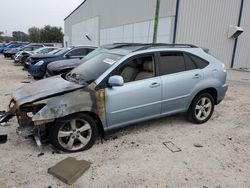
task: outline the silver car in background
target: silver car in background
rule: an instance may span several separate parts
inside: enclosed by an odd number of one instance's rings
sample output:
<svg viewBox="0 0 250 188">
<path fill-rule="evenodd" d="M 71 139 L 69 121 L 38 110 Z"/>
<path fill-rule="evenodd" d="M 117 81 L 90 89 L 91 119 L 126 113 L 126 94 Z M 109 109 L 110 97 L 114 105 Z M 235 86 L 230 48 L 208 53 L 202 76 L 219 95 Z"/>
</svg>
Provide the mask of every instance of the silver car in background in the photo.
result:
<svg viewBox="0 0 250 188">
<path fill-rule="evenodd" d="M 162 117 L 178 113 L 186 113 L 189 120 L 195 123 L 201 124 L 209 120 L 212 115 L 214 110 L 214 106 L 219 104 L 224 98 L 228 87 L 226 83 L 226 72 L 225 65 L 202 49 L 193 45 L 179 44 L 142 44 L 120 43 L 107 46 L 105 51 L 97 54 L 67 74 L 53 77 L 29 84 L 19 89 L 12 94 L 13 98 L 10 105 L 10 112 L 17 116 L 19 124 L 18 132 L 27 136 L 35 136 L 37 141 L 47 137 L 51 144 L 60 150 L 68 152 L 75 152 L 89 149 L 94 143 L 99 132 L 103 134 L 115 129 L 139 122 Z"/>
</svg>

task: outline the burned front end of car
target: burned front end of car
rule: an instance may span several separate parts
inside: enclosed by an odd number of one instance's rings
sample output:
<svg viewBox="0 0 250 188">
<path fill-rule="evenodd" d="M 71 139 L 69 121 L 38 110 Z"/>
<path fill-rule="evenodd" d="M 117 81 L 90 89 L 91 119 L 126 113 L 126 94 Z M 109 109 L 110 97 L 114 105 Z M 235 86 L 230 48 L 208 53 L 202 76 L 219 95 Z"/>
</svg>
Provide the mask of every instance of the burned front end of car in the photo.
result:
<svg viewBox="0 0 250 188">
<path fill-rule="evenodd" d="M 37 123 L 32 120 L 32 119 L 35 114 L 43 108 L 46 104 L 43 104 L 35 105 L 31 103 L 32 104 L 27 104 L 19 106 L 15 99 L 12 99 L 9 106 L 9 112 L 11 112 L 17 119 L 17 121 L 19 125 L 16 130 L 17 134 L 22 136 L 23 137 L 27 138 L 33 136 L 37 142 L 38 146 L 41 146 L 41 141 L 45 141 L 47 138 L 46 128 L 46 124 L 41 124 L 38 126 L 34 125 Z"/>
</svg>

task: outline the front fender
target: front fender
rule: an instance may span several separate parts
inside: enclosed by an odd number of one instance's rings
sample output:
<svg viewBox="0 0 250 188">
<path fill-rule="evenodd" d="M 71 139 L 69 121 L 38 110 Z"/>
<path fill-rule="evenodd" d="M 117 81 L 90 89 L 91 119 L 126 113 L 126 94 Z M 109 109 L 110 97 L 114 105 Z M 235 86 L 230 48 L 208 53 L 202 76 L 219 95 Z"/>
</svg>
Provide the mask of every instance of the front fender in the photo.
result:
<svg viewBox="0 0 250 188">
<path fill-rule="evenodd" d="M 106 126 L 105 115 L 105 111 L 104 107 L 105 99 L 104 90 L 99 90 L 98 92 L 96 91 L 83 88 L 69 93 L 58 96 L 57 96 L 34 103 L 34 105 L 45 104 L 47 104 L 32 117 L 32 122 L 33 121 L 35 125 L 40 125 L 46 123 L 52 122 L 56 119 L 64 117 L 71 114 L 82 112 L 93 112 L 98 115 L 104 126 L 105 124 Z"/>
</svg>

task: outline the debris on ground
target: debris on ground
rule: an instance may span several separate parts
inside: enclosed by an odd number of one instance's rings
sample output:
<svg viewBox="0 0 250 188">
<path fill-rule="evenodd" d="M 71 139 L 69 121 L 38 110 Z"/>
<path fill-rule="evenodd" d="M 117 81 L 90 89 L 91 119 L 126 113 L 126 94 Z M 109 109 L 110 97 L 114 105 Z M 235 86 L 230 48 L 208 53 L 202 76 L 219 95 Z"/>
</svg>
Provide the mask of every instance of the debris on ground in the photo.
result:
<svg viewBox="0 0 250 188">
<path fill-rule="evenodd" d="M 87 161 L 83 160 L 76 160 L 76 159 L 72 157 L 69 157 L 58 163 L 54 166 L 48 169 L 48 173 L 59 179 L 65 183 L 71 185 L 85 172 L 90 168 L 91 163 Z"/>
<path fill-rule="evenodd" d="M 0 135 L 0 144 L 3 144 L 7 142 L 8 135 Z"/>
<path fill-rule="evenodd" d="M 0 123 L 4 123 L 9 121 L 11 118 L 15 116 L 16 115 L 10 112 L 2 111 L 0 111 Z"/>
<path fill-rule="evenodd" d="M 163 142 L 164 145 L 172 152 L 174 152 L 172 153 L 183 151 L 172 142 L 170 141 L 166 141 L 168 142 Z"/>
<path fill-rule="evenodd" d="M 196 143 L 195 142 L 194 147 L 201 148 L 204 146 L 198 143 Z"/>
<path fill-rule="evenodd" d="M 37 157 L 40 157 L 44 155 L 44 153 L 42 152 L 40 153 L 39 153 Z"/>
<path fill-rule="evenodd" d="M 21 83 L 31 83 L 31 81 L 23 80 L 25 81 L 21 81 Z"/>
</svg>

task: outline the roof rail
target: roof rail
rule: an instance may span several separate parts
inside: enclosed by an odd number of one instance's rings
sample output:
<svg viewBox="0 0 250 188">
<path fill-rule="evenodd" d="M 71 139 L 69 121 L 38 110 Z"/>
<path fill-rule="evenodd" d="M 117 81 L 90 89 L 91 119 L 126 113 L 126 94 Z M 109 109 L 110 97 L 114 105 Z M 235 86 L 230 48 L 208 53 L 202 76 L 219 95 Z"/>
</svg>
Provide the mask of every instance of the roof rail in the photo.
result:
<svg viewBox="0 0 250 188">
<path fill-rule="evenodd" d="M 103 45 L 104 48 L 111 49 L 126 47 L 135 46 L 136 48 L 136 46 L 140 47 L 140 48 L 133 50 L 135 51 L 147 49 L 154 47 L 183 47 L 198 48 L 197 46 L 189 44 L 177 44 L 161 43 L 111 43 L 113 44 L 109 44 Z"/>
<path fill-rule="evenodd" d="M 145 46 L 143 46 L 143 47 L 136 50 L 136 51 L 148 49 L 154 47 L 185 47 L 194 48 L 198 48 L 197 46 L 190 44 L 178 44 L 162 43 L 157 43 L 153 44 L 145 44 Z"/>
<path fill-rule="evenodd" d="M 107 44 L 102 46 L 105 48 L 111 49 L 118 48 L 126 47 L 133 46 L 143 46 L 141 47 L 145 46 L 145 43 L 113 43 L 111 44 Z"/>
</svg>

